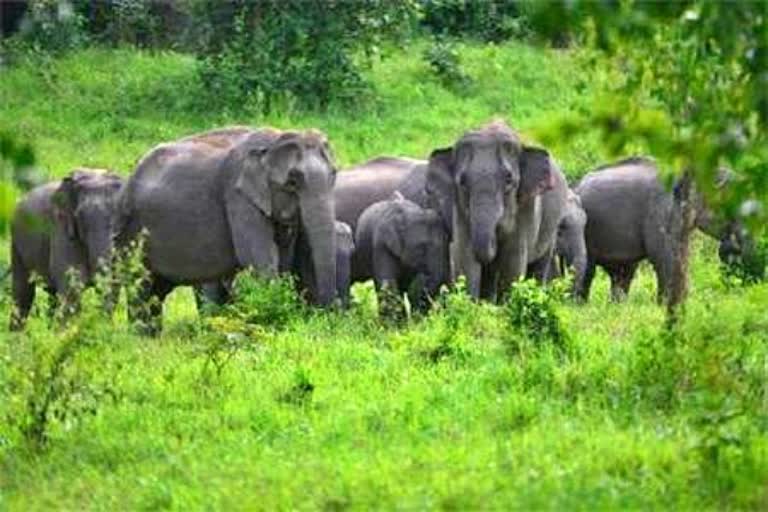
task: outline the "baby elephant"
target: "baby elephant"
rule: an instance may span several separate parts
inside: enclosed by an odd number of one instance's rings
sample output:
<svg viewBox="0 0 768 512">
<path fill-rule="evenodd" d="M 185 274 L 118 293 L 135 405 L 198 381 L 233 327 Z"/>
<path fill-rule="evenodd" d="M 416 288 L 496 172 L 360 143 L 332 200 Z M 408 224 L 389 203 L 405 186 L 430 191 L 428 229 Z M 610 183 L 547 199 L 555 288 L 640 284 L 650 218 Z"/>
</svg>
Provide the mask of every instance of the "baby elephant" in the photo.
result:
<svg viewBox="0 0 768 512">
<path fill-rule="evenodd" d="M 580 297 L 583 293 L 584 281 L 587 265 L 587 252 L 585 240 L 585 229 L 587 221 L 587 216 L 580 199 L 573 191 L 569 191 L 565 213 L 558 226 L 557 238 L 555 251 L 559 268 L 557 273 L 562 274 L 570 267 L 574 273 L 574 295 Z"/>
<path fill-rule="evenodd" d="M 316 294 L 313 284 L 315 282 L 311 250 L 308 242 L 302 234 L 281 253 L 280 272 L 294 274 L 299 292 L 306 293 L 307 299 L 311 302 Z M 350 289 L 351 259 L 355 247 L 352 230 L 348 224 L 335 220 L 336 254 L 336 294 L 343 308 L 349 306 Z M 231 297 L 232 279 L 223 279 L 222 280 L 203 284 L 196 287 L 195 295 L 199 312 L 206 302 L 221 305 L 228 302 Z"/>
<path fill-rule="evenodd" d="M 67 273 L 74 271 L 83 284 L 89 284 L 99 269 L 108 262 L 112 248 L 115 199 L 124 181 L 119 176 L 105 171 L 90 169 L 77 169 L 62 180 L 42 185 L 32 190 L 20 201 L 15 210 L 11 231 L 11 269 L 13 277 L 13 295 L 15 307 L 12 313 L 10 328 L 16 330 L 22 328 L 34 300 L 35 285 L 31 278 L 33 272 L 42 279 L 42 283 L 54 297 L 61 296 L 73 307 L 77 299 L 70 292 Z"/>
<path fill-rule="evenodd" d="M 413 308 L 424 312 L 428 307 L 430 298 L 438 292 L 440 286 L 448 282 L 450 270 L 449 259 L 449 239 L 442 219 L 436 211 L 424 208 L 404 198 L 399 192 L 395 192 L 391 199 L 372 204 L 360 216 L 355 234 L 356 250 L 353 256 L 353 280 L 361 280 L 372 276 L 379 296 L 380 312 L 383 306 L 384 292 L 391 290 L 401 295 L 407 293 Z"/>
<path fill-rule="evenodd" d="M 345 222 L 335 221 L 336 253 L 336 294 L 343 307 L 347 307 L 349 303 L 350 292 L 351 260 L 355 247 L 353 234 L 349 225 Z M 298 241 L 293 263 L 290 270 L 298 275 L 298 284 L 301 289 L 306 291 L 310 302 L 314 301 L 316 293 L 313 285 L 316 281 L 311 251 L 308 241 L 301 236 Z"/>
</svg>

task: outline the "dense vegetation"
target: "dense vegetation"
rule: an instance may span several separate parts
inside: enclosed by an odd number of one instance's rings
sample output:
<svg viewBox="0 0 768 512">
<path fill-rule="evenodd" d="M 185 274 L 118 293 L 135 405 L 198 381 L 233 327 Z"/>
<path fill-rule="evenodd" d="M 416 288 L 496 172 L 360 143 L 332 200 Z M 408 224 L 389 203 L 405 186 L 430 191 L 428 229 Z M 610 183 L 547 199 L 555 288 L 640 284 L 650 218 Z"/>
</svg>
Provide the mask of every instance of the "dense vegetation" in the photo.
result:
<svg viewBox="0 0 768 512">
<path fill-rule="evenodd" d="M 127 321 L 124 298 L 113 319 L 101 315 L 96 290 L 87 291 L 82 313 L 64 326 L 49 318 L 45 300 L 39 300 L 25 332 L 9 333 L 9 279 L 0 282 L 0 508 L 9 510 L 68 509 L 392 509 L 765 509 L 768 505 L 768 283 L 747 284 L 718 267 L 716 241 L 694 233 L 690 262 L 691 293 L 686 312 L 672 327 L 656 303 L 653 273 L 643 265 L 626 304 L 609 304 L 607 279 L 599 274 L 589 305 L 576 305 L 564 295 L 565 283 L 546 289 L 528 282 L 515 286 L 507 302 L 496 306 L 471 302 L 461 285 L 440 297 L 433 313 L 396 327 L 379 321 L 371 284 L 356 285 L 350 311 L 316 311 L 303 304 L 286 280 L 265 282 L 241 275 L 234 304 L 199 315 L 189 288 L 177 289 L 166 303 L 162 336 L 142 338 Z M 750 2 L 732 8 L 713 3 L 689 16 L 686 2 L 608 8 L 610 2 L 547 2 L 540 13 L 533 4 L 505 1 L 421 0 L 309 3 L 193 0 L 96 2 L 73 0 L 64 14 L 55 0 L 35 0 L 30 24 L 0 49 L 0 273 L 8 267 L 7 221 L 11 199 L 32 183 L 60 177 L 79 166 L 112 168 L 127 176 L 139 158 L 157 143 L 218 126 L 237 124 L 319 128 L 327 133 L 341 168 L 382 154 L 422 157 L 452 142 L 465 130 L 500 116 L 532 142 L 547 144 L 571 180 L 621 154 L 652 151 L 671 170 L 684 173 L 719 156 L 748 176 L 738 200 L 764 191 L 764 89 L 750 79 L 765 63 L 765 19 Z M 741 27 L 731 45 L 710 36 L 731 23 Z M 740 97 L 721 111 L 692 108 Z M 526 43 L 544 40 L 562 48 L 581 38 L 579 47 L 548 49 Z M 7 177 L 34 162 L 34 170 Z M 718 138 L 725 126 L 735 138 Z M 128 261 L 123 276 L 137 268 Z"/>
<path fill-rule="evenodd" d="M 236 306 L 200 321 L 188 289 L 177 290 L 166 305 L 164 334 L 155 340 L 139 337 L 129 328 L 122 308 L 113 320 L 102 319 L 93 305 L 66 328 L 51 328 L 41 305 L 26 333 L 10 335 L 2 325 L 0 380 L 0 503 L 7 509 L 80 508 L 328 508 L 611 508 L 758 509 L 765 506 L 768 474 L 765 391 L 768 336 L 766 284 L 743 288 L 723 281 L 717 266 L 714 241 L 696 237 L 692 268 L 692 296 L 684 322 L 671 334 L 663 329 L 663 311 L 655 304 L 652 274 L 644 268 L 626 305 L 608 304 L 606 280 L 599 280 L 591 303 L 582 307 L 532 286 L 521 288 L 507 306 L 476 305 L 459 292 L 445 296 L 436 313 L 401 328 L 384 328 L 377 321 L 371 288 L 356 287 L 354 308 L 346 313 L 313 313 L 294 301 L 282 283 L 254 287 L 247 282 Z M 326 113 L 274 112 L 265 117 L 257 109 L 226 112 L 206 110 L 193 59 L 179 54 L 90 49 L 51 61 L 47 66 L 22 65 L 0 76 L 0 128 L 35 143 L 40 168 L 53 178 L 79 165 L 105 166 L 127 173 L 145 151 L 158 142 L 214 126 L 235 123 L 317 127 L 328 133 L 342 166 L 384 153 L 420 156 L 491 117 L 501 115 L 530 138 L 557 113 L 588 111 L 593 87 L 576 70 L 572 54 L 509 43 L 500 46 L 460 45 L 457 52 L 472 82 L 468 91 L 446 89 L 422 59 L 423 42 L 406 51 L 397 51 L 367 72 L 379 100 L 355 112 L 333 104 Z M 556 155 L 572 178 L 607 159 L 595 134 L 578 135 Z M 7 319 L 10 301 L 4 291 L 0 315 Z"/>
</svg>

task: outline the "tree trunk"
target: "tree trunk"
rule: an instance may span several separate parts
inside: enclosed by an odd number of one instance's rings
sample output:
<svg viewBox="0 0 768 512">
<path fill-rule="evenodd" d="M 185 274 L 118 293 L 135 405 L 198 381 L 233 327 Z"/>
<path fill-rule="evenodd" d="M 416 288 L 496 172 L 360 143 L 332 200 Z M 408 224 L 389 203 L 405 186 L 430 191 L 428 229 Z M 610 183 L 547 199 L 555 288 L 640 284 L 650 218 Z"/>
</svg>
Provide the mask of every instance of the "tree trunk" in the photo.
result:
<svg viewBox="0 0 768 512">
<path fill-rule="evenodd" d="M 672 214 L 669 219 L 668 232 L 671 238 L 673 255 L 671 272 L 666 305 L 666 322 L 668 329 L 676 326 L 682 316 L 684 302 L 686 298 L 688 289 L 688 271 L 691 233 L 695 228 L 696 215 L 695 194 L 692 171 L 688 169 L 684 173 L 682 177 L 675 187 L 674 196 L 675 203 Z"/>
</svg>

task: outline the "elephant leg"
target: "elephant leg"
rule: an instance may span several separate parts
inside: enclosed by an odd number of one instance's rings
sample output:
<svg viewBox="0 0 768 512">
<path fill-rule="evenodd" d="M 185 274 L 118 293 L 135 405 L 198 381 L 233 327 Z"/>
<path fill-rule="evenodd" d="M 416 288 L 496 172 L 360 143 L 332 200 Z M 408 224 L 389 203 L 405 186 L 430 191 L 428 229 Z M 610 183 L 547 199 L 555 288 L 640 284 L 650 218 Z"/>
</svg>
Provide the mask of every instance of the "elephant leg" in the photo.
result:
<svg viewBox="0 0 768 512">
<path fill-rule="evenodd" d="M 129 303 L 129 319 L 133 322 L 137 324 L 139 331 L 143 334 L 151 336 L 155 336 L 160 333 L 162 326 L 162 320 L 163 302 L 174 286 L 171 282 L 166 279 L 156 275 L 151 275 L 144 280 L 135 297 Z"/>
<path fill-rule="evenodd" d="M 376 287 L 380 318 L 398 323 L 403 321 L 407 317 L 403 301 L 402 294 L 408 290 L 403 287 L 407 286 L 401 273 L 400 262 L 384 247 L 375 247 L 373 257 L 373 267 L 374 279 Z"/>
<path fill-rule="evenodd" d="M 14 301 L 14 306 L 12 309 L 10 321 L 10 330 L 17 331 L 22 329 L 28 316 L 35 297 L 35 287 L 34 283 L 30 282 L 30 274 L 27 268 L 23 266 L 20 262 L 16 261 L 12 263 L 12 289 Z"/>
<path fill-rule="evenodd" d="M 198 313 L 201 314 L 209 305 L 221 306 L 230 302 L 231 298 L 230 288 L 224 280 L 212 282 L 194 286 L 194 294 Z"/>
<path fill-rule="evenodd" d="M 481 298 L 490 302 L 495 302 L 498 295 L 499 273 L 496 263 L 491 263 L 493 264 L 483 266 L 481 273 Z"/>
<path fill-rule="evenodd" d="M 524 243 L 520 243 L 516 241 L 506 240 L 499 245 L 498 254 L 495 263 L 498 269 L 498 281 L 497 286 L 500 291 L 499 301 L 505 300 L 512 286 L 519 280 L 525 277 L 527 268 L 528 250 Z"/>
<path fill-rule="evenodd" d="M 60 299 L 59 295 L 53 286 L 49 284 L 45 289 L 48 296 L 48 320 L 52 323 L 55 319 L 60 307 Z"/>
<path fill-rule="evenodd" d="M 596 262 L 592 259 L 588 257 L 581 279 L 577 279 L 574 283 L 574 294 L 577 299 L 582 302 L 587 302 L 589 298 L 592 283 L 594 279 L 596 270 Z"/>
<path fill-rule="evenodd" d="M 280 256 L 275 239 L 275 231 L 271 220 L 267 218 L 264 214 L 252 205 L 248 201 L 242 194 L 233 193 L 227 197 L 227 216 L 231 232 L 233 244 L 238 266 L 242 268 L 251 268 L 259 274 L 271 277 L 277 275 L 280 263 Z"/>
<path fill-rule="evenodd" d="M 657 295 L 656 300 L 658 304 L 663 304 L 669 293 L 669 286 L 671 278 L 671 273 L 667 265 L 666 266 L 663 262 L 659 263 L 651 262 L 657 279 Z"/>
<path fill-rule="evenodd" d="M 620 264 L 612 265 L 608 270 L 611 282 L 611 300 L 615 302 L 621 302 L 625 301 L 628 295 L 630 286 L 638 264 L 630 263 L 632 264 Z"/>
</svg>

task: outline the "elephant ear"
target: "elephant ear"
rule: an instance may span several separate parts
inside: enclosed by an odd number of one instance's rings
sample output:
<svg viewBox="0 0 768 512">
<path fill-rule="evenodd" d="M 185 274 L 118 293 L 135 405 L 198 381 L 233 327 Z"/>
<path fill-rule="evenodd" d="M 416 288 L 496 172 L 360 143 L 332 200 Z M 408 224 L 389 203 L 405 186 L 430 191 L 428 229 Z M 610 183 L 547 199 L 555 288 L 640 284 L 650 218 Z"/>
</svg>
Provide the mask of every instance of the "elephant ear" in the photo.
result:
<svg viewBox="0 0 768 512">
<path fill-rule="evenodd" d="M 274 133 L 270 131 L 265 133 L 256 133 L 232 149 L 227 157 L 225 166 L 233 167 L 237 176 L 235 183 L 235 189 L 244 196 L 268 218 L 272 213 L 272 203 L 269 168 L 265 161 L 274 139 Z"/>
<path fill-rule="evenodd" d="M 454 177 L 454 162 L 453 147 L 435 149 L 430 155 L 426 175 L 425 189 L 427 194 L 427 206 L 439 212 L 449 233 L 452 231 L 453 217 L 453 205 L 455 200 Z"/>
<path fill-rule="evenodd" d="M 338 248 L 345 251 L 353 251 L 355 247 L 353 234 L 351 228 L 347 223 L 339 221 L 335 221 L 335 234 Z"/>
<path fill-rule="evenodd" d="M 400 204 L 393 203 L 389 213 L 382 221 L 382 229 L 379 234 L 386 248 L 398 259 L 400 259 L 405 247 L 404 241 L 405 227 L 405 212 Z"/>
<path fill-rule="evenodd" d="M 524 146 L 520 159 L 521 179 L 518 191 L 518 200 L 524 202 L 531 199 L 537 195 L 552 189 L 555 184 L 551 161 L 549 153 L 543 149 Z"/>
<path fill-rule="evenodd" d="M 58 223 L 63 226 L 64 231 L 68 239 L 75 241 L 78 237 L 75 214 L 78 202 L 78 195 L 77 176 L 73 174 L 64 178 L 52 197 L 54 216 Z"/>
</svg>

